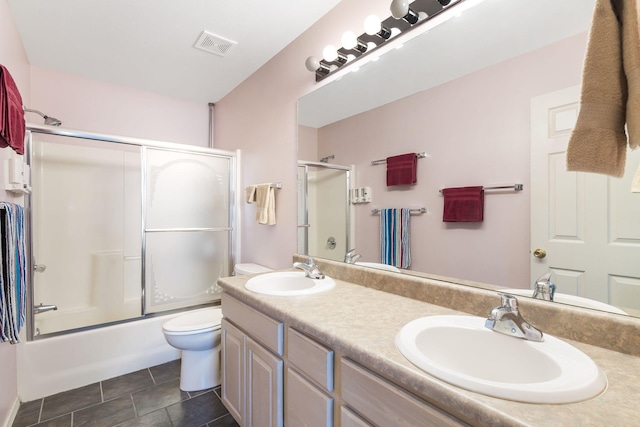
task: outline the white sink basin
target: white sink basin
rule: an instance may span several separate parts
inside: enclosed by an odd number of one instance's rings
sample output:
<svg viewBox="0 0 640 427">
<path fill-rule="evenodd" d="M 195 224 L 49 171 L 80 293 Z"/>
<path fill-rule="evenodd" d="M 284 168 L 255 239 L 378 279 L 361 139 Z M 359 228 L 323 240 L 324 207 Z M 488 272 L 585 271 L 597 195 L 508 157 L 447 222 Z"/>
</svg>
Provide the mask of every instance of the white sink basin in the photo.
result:
<svg viewBox="0 0 640 427">
<path fill-rule="evenodd" d="M 505 335 L 483 327 L 486 319 L 473 316 L 432 316 L 417 319 L 406 324 L 397 335 L 396 344 L 401 353 L 416 366 L 434 376 L 458 387 L 495 397 L 522 402 L 556 404 L 583 401 L 597 396 L 605 390 L 607 385 L 606 376 L 588 356 L 570 344 L 545 334 L 543 342 L 534 342 Z"/>
<path fill-rule="evenodd" d="M 324 279 L 312 279 L 305 277 L 305 272 L 277 272 L 264 274 L 250 278 L 245 285 L 245 288 L 253 292 L 269 295 L 282 296 L 292 296 L 307 295 L 325 291 L 335 287 L 335 281 L 326 275 Z"/>
<path fill-rule="evenodd" d="M 396 272 L 402 271 L 398 268 L 394 266 L 381 263 L 371 262 L 356 262 L 355 265 L 359 265 L 359 266 L 375 268 L 387 271 Z"/>
<path fill-rule="evenodd" d="M 568 294 L 560 293 L 556 292 L 554 295 L 554 302 L 577 306 L 580 307 L 589 308 L 619 314 L 627 315 L 627 313 L 616 307 L 602 302 L 591 299 Z M 514 295 L 531 297 L 533 293 L 533 290 L 523 289 L 508 289 L 502 290 L 500 292 Z"/>
</svg>

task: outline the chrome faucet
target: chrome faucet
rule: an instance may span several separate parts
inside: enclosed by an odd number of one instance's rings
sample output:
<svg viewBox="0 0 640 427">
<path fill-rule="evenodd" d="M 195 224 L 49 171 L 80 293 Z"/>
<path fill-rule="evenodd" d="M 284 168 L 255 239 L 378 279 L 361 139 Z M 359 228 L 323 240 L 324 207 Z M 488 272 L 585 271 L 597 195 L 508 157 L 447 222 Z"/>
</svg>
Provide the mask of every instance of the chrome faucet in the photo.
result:
<svg viewBox="0 0 640 427">
<path fill-rule="evenodd" d="M 312 257 L 308 257 L 307 263 L 297 262 L 293 262 L 293 267 L 301 269 L 305 272 L 305 276 L 312 279 L 324 279 L 325 275 L 320 272 L 318 267 L 315 263 L 315 261 Z"/>
<path fill-rule="evenodd" d="M 538 299 L 549 301 L 553 301 L 556 287 L 551 281 L 552 272 L 551 274 L 550 272 L 545 274 L 536 280 L 534 290 L 532 297 Z"/>
<path fill-rule="evenodd" d="M 38 314 L 50 311 L 54 311 L 58 309 L 59 308 L 55 305 L 44 305 L 41 303 L 38 305 L 33 307 L 34 314 Z"/>
<path fill-rule="evenodd" d="M 518 302 L 515 296 L 507 294 L 499 293 L 502 299 L 501 305 L 492 309 L 485 323 L 485 327 L 496 332 L 527 340 L 540 342 L 543 341 L 543 333 L 529 324 L 523 319 L 518 310 Z"/>
<path fill-rule="evenodd" d="M 355 263 L 361 256 L 362 255 L 356 254 L 355 253 L 355 248 L 348 251 L 345 256 L 344 262 L 350 264 L 355 264 Z"/>
</svg>

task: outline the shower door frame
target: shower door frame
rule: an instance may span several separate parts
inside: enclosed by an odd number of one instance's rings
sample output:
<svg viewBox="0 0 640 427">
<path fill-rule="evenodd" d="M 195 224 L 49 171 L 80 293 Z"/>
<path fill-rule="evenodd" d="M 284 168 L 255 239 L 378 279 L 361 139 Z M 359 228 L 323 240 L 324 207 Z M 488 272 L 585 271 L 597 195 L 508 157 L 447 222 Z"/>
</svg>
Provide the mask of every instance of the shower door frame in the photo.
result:
<svg viewBox="0 0 640 427">
<path fill-rule="evenodd" d="M 350 250 L 351 238 L 351 199 L 350 195 L 352 174 L 353 170 L 352 167 L 328 163 L 302 160 L 298 160 L 297 167 L 304 167 L 304 184 L 302 189 L 304 198 L 304 221 L 300 225 L 300 218 L 297 218 L 297 229 L 304 228 L 304 238 L 305 254 L 309 256 L 309 228 L 312 226 L 309 223 L 308 200 L 309 194 L 308 183 L 309 167 L 314 167 L 333 170 L 338 170 L 346 172 L 346 210 L 345 214 L 346 222 L 346 250 Z"/>
<path fill-rule="evenodd" d="M 240 150 L 232 151 L 160 141 L 67 129 L 56 128 L 49 126 L 28 123 L 26 128 L 24 162 L 28 168 L 25 172 L 27 186 L 24 205 L 26 216 L 25 238 L 27 242 L 26 254 L 28 258 L 26 324 L 27 341 L 31 341 L 66 334 L 72 331 L 77 332 L 123 323 L 134 321 L 189 309 L 193 307 L 181 308 L 154 313 L 146 313 L 145 288 L 145 233 L 145 220 L 146 180 L 144 147 L 187 153 L 211 155 L 229 158 L 230 164 L 229 187 L 229 254 L 228 271 L 231 272 L 240 246 L 239 242 L 240 234 L 237 227 L 238 217 L 238 199 L 237 184 L 239 180 L 239 162 Z M 34 290 L 35 280 L 35 261 L 33 256 L 32 215 L 32 202 L 31 198 L 32 178 L 31 168 L 33 157 L 33 133 L 51 135 L 129 145 L 141 147 L 141 177 L 140 190 L 142 219 L 140 232 L 142 233 L 141 256 L 141 315 L 136 317 L 76 328 L 69 330 L 49 333 L 42 337 L 35 336 Z"/>
</svg>

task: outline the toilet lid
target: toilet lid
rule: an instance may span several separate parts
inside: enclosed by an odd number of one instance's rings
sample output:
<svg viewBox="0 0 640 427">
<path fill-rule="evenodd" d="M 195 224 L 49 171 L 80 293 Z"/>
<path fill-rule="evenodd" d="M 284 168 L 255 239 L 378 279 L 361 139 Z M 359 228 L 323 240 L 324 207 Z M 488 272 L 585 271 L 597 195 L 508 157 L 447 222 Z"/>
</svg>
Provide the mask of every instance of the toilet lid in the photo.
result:
<svg viewBox="0 0 640 427">
<path fill-rule="evenodd" d="M 222 317 L 222 312 L 220 308 L 209 308 L 207 309 L 199 310 L 178 316 L 168 321 L 163 324 L 163 329 L 167 331 L 179 332 L 200 330 L 201 329 L 216 329 L 220 327 Z"/>
</svg>

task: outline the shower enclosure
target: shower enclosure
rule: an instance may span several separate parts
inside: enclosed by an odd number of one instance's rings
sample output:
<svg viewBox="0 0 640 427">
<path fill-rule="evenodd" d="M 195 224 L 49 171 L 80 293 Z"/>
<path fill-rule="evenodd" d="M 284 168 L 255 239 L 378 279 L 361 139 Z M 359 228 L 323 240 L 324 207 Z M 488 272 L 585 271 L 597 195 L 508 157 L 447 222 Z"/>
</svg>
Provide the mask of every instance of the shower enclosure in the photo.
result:
<svg viewBox="0 0 640 427">
<path fill-rule="evenodd" d="M 351 240 L 350 232 L 351 216 L 349 195 L 351 170 L 349 167 L 320 162 L 302 161 L 298 162 L 297 182 L 298 202 L 298 254 L 317 256 L 338 261 L 343 261 Z"/>
<path fill-rule="evenodd" d="M 219 299 L 216 280 L 230 274 L 234 251 L 235 185 L 236 153 L 200 147 L 86 133 L 29 125 L 26 160 L 30 173 L 31 192 L 27 197 L 29 249 L 33 267 L 30 282 L 30 324 L 27 328 L 29 339 L 150 316 L 157 313 L 205 304 Z"/>
</svg>

